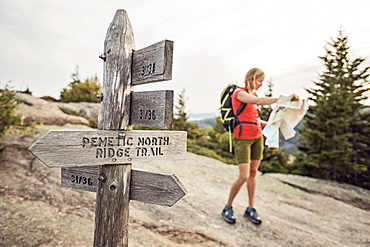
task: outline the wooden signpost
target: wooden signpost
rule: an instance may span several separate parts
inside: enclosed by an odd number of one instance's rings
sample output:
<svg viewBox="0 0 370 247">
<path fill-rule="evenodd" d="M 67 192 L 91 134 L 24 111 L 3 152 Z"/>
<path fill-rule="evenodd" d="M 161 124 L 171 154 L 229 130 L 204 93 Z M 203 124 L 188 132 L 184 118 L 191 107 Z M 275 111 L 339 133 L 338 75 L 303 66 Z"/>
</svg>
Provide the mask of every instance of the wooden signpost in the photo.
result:
<svg viewBox="0 0 370 247">
<path fill-rule="evenodd" d="M 180 131 L 49 131 L 32 145 L 28 149 L 44 163 L 50 167 L 69 167 L 99 165 L 109 164 L 134 163 L 139 163 L 164 160 L 178 160 L 185 159 L 186 149 L 186 132 Z"/>
<path fill-rule="evenodd" d="M 168 80 L 172 80 L 172 74 L 173 42 L 168 40 L 164 40 L 150 46 L 134 52 L 133 54 L 132 69 L 132 85 L 136 85 L 160 81 Z"/>
<path fill-rule="evenodd" d="M 166 206 L 171 206 L 186 194 L 186 190 L 174 174 L 170 174 L 136 169 L 132 169 L 132 163 L 153 161 L 185 159 L 186 149 L 186 132 L 178 131 L 131 131 L 131 124 L 141 125 L 161 129 L 171 129 L 173 114 L 173 91 L 132 92 L 134 85 L 172 79 L 172 58 L 173 42 L 166 40 L 157 43 L 141 50 L 135 51 L 133 33 L 127 14 L 124 10 L 118 10 L 108 29 L 104 44 L 104 53 L 100 56 L 104 61 L 104 68 L 102 102 L 98 119 L 98 131 L 49 131 L 28 149 L 49 167 L 62 167 L 62 186 L 96 192 L 95 230 L 94 237 L 94 246 L 128 246 L 128 231 L 129 201 L 134 200 Z"/>
<path fill-rule="evenodd" d="M 162 91 L 140 92 L 132 92 L 131 97 L 131 113 L 130 124 L 134 125 L 138 125 L 160 129 L 172 129 L 173 111 L 173 97 L 174 99 L 173 91 Z"/>
<path fill-rule="evenodd" d="M 161 172 L 156 172 L 133 168 L 131 171 L 130 200 L 134 200 L 142 202 L 164 206 L 172 206 L 186 194 L 186 190 L 175 175 Z M 106 179 L 102 176 L 99 177 L 98 166 L 87 166 L 85 167 L 72 167 L 62 168 L 62 186 L 93 192 L 97 192 L 97 181 Z"/>
</svg>

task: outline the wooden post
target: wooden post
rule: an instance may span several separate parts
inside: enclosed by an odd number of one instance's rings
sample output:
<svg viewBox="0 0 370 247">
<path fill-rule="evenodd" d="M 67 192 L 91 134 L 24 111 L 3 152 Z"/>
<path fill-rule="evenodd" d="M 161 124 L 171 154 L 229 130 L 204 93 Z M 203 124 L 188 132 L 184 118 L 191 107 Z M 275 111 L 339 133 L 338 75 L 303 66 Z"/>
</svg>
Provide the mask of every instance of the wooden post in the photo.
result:
<svg viewBox="0 0 370 247">
<path fill-rule="evenodd" d="M 55 131 L 51 130 L 29 147 L 31 152 L 49 167 L 62 167 L 62 185 L 64 186 L 96 192 L 95 230 L 94 237 L 94 246 L 128 246 L 129 199 L 165 206 L 171 206 L 179 200 L 187 193 L 184 187 L 174 174 L 155 172 L 133 169 L 131 162 L 145 162 L 152 161 L 185 159 L 186 151 L 186 139 L 187 133 L 183 131 L 132 131 L 129 124 L 136 124 L 165 129 L 171 127 L 173 114 L 173 91 L 159 91 L 130 93 L 134 85 L 172 79 L 172 54 L 173 42 L 166 40 L 152 45 L 137 52 L 135 57 L 133 32 L 126 12 L 118 9 L 108 29 L 104 45 L 104 54 L 100 56 L 105 62 L 103 81 L 103 97 L 98 119 L 98 131 Z"/>
<path fill-rule="evenodd" d="M 98 120 L 98 130 L 125 130 L 129 129 L 130 109 L 131 75 L 132 54 L 135 47 L 132 28 L 126 11 L 122 10 L 117 10 L 113 20 L 108 29 L 104 45 L 105 65 L 103 79 L 103 98 Z M 128 233 L 130 189 L 131 168 L 131 164 L 100 165 L 99 173 L 102 178 L 98 184 L 98 188 L 96 200 L 94 247 L 115 246 L 128 246 Z"/>
</svg>

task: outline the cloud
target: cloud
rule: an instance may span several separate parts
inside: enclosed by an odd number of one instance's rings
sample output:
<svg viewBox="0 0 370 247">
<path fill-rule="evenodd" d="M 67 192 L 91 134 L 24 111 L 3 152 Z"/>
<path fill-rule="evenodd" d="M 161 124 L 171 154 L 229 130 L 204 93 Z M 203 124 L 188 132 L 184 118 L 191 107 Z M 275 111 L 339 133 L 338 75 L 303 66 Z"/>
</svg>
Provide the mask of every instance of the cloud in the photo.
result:
<svg viewBox="0 0 370 247">
<path fill-rule="evenodd" d="M 91 77 L 97 74 L 102 81 L 103 63 L 97 56 L 103 52 L 103 44 L 107 29 L 117 9 L 125 9 L 129 16 L 134 32 L 137 49 L 143 48 L 159 41 L 166 39 L 174 41 L 174 60 L 173 81 L 154 83 L 150 85 L 137 87 L 136 90 L 148 90 L 173 89 L 177 95 L 184 88 L 189 97 L 188 108 L 193 113 L 217 111 L 219 94 L 225 85 L 230 82 L 242 83 L 244 75 L 251 67 L 261 67 L 276 85 L 276 94 L 286 94 L 292 92 L 305 93 L 304 87 L 309 86 L 316 77 L 323 63 L 316 57 L 324 54 L 324 44 L 332 37 L 336 37 L 341 26 L 350 36 L 350 45 L 355 56 L 370 57 L 370 19 L 367 11 L 370 6 L 370 1 L 322 0 L 247 1 L 238 0 L 172 1 L 168 0 L 110 1 L 92 0 L 88 1 L 74 0 L 14 0 L 10 1 L 0 0 L 0 40 L 1 44 L 0 71 L 0 84 L 11 80 L 16 89 L 24 89 L 27 85 L 36 96 L 49 95 L 59 98 L 59 91 L 69 83 L 70 77 L 78 64 L 81 78 Z"/>
</svg>

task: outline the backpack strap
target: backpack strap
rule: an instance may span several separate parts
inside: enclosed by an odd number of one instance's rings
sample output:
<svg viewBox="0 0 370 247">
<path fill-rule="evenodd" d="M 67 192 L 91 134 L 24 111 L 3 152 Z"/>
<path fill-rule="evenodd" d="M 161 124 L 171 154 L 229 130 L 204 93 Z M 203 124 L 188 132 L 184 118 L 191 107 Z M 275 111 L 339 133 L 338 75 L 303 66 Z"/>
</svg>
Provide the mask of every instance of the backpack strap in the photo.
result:
<svg viewBox="0 0 370 247">
<path fill-rule="evenodd" d="M 236 118 L 243 112 L 247 105 L 247 103 L 242 102 L 237 111 L 235 115 L 235 119 Z M 246 123 L 247 122 L 242 122 L 238 121 L 238 122 L 240 126 L 239 133 L 239 137 L 241 136 L 242 128 L 242 123 Z M 234 128 L 236 127 L 235 125 Z"/>
<path fill-rule="evenodd" d="M 247 105 L 247 103 L 242 102 L 242 103 L 239 107 L 235 115 L 236 120 L 238 116 L 243 112 Z M 231 154 L 232 150 L 232 148 L 233 144 L 232 146 L 233 139 L 231 131 L 229 129 L 229 150 Z M 241 136 L 241 130 L 240 128 L 239 136 Z M 234 124 L 235 126 L 235 122 L 234 120 Z M 233 126 L 234 128 L 236 127 L 234 126 Z"/>
<path fill-rule="evenodd" d="M 235 117 L 239 116 L 246 107 L 247 105 L 247 103 L 242 102 L 242 103 L 239 107 L 235 115 Z"/>
<path fill-rule="evenodd" d="M 240 137 L 242 133 L 242 128 L 243 124 L 251 124 L 258 125 L 258 123 L 256 122 L 240 122 L 239 125 L 240 123 L 239 136 Z"/>
</svg>

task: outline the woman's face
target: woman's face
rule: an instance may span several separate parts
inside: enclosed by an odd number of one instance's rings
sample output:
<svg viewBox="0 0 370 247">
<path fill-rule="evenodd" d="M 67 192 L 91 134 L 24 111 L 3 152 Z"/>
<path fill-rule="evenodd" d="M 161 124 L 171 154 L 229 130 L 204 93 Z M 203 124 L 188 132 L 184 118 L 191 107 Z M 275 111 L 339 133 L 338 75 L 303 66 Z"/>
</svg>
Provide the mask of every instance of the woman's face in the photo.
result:
<svg viewBox="0 0 370 247">
<path fill-rule="evenodd" d="M 262 86 L 264 79 L 264 77 L 259 77 L 255 79 L 254 83 L 252 83 L 252 86 L 253 90 L 257 90 Z"/>
</svg>

